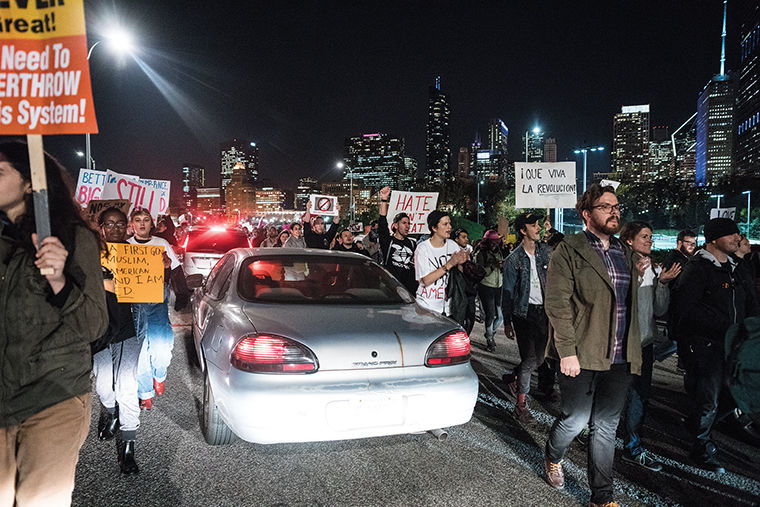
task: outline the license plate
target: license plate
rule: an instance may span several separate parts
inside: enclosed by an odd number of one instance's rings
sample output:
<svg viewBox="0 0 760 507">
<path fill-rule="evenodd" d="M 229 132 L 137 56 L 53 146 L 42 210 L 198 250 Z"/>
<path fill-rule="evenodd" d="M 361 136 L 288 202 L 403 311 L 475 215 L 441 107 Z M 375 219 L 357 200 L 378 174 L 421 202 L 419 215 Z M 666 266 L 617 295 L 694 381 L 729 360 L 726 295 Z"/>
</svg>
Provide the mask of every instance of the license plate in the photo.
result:
<svg viewBox="0 0 760 507">
<path fill-rule="evenodd" d="M 351 429 L 400 425 L 404 423 L 404 398 L 397 396 L 373 396 L 354 400 L 335 402 L 328 404 L 328 420 L 331 426 L 341 429 Z"/>
</svg>

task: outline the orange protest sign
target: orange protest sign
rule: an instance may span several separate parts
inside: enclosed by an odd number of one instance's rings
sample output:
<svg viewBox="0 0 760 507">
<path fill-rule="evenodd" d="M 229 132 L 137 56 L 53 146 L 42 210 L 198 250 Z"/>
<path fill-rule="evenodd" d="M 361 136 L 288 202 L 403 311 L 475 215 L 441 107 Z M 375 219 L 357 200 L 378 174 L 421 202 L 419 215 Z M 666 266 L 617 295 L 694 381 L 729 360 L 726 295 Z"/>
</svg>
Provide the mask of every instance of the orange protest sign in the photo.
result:
<svg viewBox="0 0 760 507">
<path fill-rule="evenodd" d="M 163 262 L 164 246 L 140 245 L 125 243 L 107 243 L 108 258 L 104 253 L 101 257 L 101 264 L 113 273 L 117 298 L 118 302 L 139 303 L 153 303 L 162 302 L 164 297 L 164 266 Z"/>
<path fill-rule="evenodd" d="M 0 131 L 4 134 L 69 134 L 98 133 L 92 97 L 88 60 L 83 0 L 6 0 L 0 2 L 0 116 Z"/>
</svg>

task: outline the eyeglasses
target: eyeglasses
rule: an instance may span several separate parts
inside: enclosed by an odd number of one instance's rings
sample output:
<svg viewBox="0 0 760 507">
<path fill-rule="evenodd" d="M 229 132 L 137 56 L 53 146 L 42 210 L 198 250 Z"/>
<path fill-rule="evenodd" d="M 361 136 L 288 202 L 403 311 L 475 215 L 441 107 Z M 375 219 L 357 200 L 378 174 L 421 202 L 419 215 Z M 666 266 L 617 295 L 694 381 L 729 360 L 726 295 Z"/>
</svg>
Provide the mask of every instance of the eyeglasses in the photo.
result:
<svg viewBox="0 0 760 507">
<path fill-rule="evenodd" d="M 602 210 L 605 214 L 610 214 L 614 212 L 621 213 L 622 210 L 620 204 L 611 205 L 607 203 L 597 205 L 591 207 L 594 209 L 598 209 Z"/>
<path fill-rule="evenodd" d="M 104 222 L 103 227 L 107 229 L 112 229 L 115 227 L 120 229 L 124 229 L 128 228 L 126 222 L 114 222 L 108 221 L 110 222 Z"/>
</svg>

